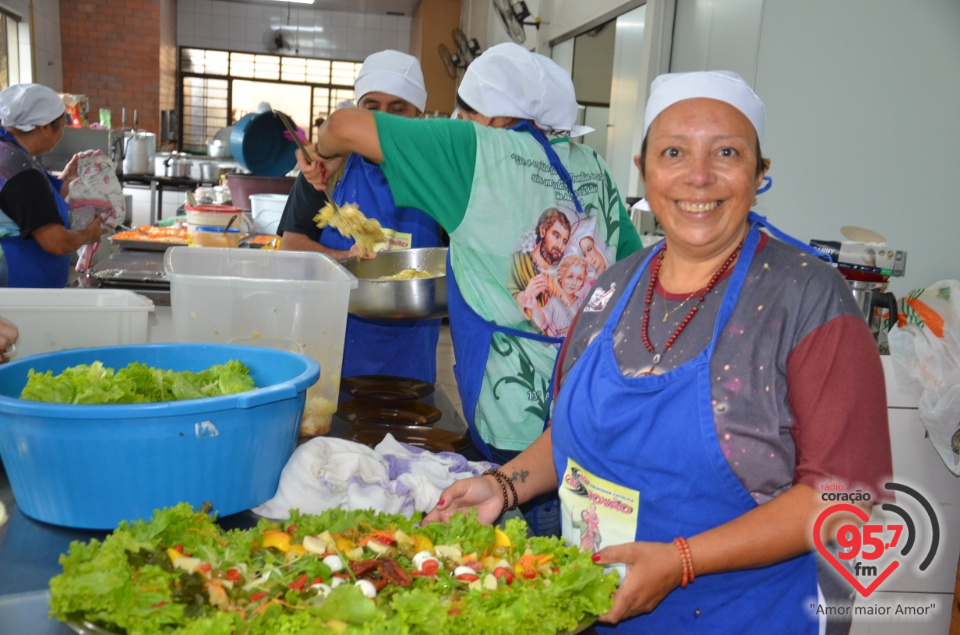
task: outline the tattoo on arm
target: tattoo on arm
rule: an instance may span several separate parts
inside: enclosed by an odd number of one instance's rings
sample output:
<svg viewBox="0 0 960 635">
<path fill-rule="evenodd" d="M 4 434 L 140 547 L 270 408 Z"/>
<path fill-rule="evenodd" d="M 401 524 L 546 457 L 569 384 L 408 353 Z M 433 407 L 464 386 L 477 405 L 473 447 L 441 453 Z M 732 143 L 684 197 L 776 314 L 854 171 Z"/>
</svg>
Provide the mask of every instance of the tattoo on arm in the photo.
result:
<svg viewBox="0 0 960 635">
<path fill-rule="evenodd" d="M 525 482 L 529 475 L 529 471 L 525 470 L 520 470 L 514 469 L 512 473 L 509 477 L 511 481 L 516 482 Z"/>
</svg>

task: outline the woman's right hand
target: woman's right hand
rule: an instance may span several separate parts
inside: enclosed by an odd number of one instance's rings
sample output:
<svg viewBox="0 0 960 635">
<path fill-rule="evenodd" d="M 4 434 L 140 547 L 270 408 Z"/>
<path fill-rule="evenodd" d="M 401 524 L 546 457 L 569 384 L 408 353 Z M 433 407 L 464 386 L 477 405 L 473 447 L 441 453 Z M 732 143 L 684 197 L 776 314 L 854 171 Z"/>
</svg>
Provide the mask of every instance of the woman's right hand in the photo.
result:
<svg viewBox="0 0 960 635">
<path fill-rule="evenodd" d="M 445 522 L 456 513 L 465 512 L 471 508 L 476 508 L 478 512 L 478 520 L 485 524 L 493 524 L 500 516 L 503 509 L 503 498 L 500 486 L 496 478 L 490 474 L 456 481 L 442 492 L 438 504 L 424 518 L 425 523 L 441 521 Z"/>
<path fill-rule="evenodd" d="M 103 233 L 108 232 L 107 228 L 103 227 L 101 223 L 101 219 L 99 215 L 95 215 L 88 225 L 77 231 L 84 240 L 83 244 L 91 244 L 100 242 Z"/>
</svg>

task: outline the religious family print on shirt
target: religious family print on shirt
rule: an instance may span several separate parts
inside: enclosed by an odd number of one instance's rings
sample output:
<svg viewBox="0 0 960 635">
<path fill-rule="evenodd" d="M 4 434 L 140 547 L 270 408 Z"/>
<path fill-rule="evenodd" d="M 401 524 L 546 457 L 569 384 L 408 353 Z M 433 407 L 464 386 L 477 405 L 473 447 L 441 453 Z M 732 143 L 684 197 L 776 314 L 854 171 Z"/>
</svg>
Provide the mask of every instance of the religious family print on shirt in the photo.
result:
<svg viewBox="0 0 960 635">
<path fill-rule="evenodd" d="M 614 259 L 616 253 L 595 239 L 597 216 L 578 215 L 576 211 L 552 207 L 542 212 L 535 227 L 523 237 L 513 257 L 511 272 L 511 290 L 520 308 L 528 320 L 544 335 L 551 337 L 565 337 L 578 310 L 588 296 L 597 278 Z"/>
</svg>

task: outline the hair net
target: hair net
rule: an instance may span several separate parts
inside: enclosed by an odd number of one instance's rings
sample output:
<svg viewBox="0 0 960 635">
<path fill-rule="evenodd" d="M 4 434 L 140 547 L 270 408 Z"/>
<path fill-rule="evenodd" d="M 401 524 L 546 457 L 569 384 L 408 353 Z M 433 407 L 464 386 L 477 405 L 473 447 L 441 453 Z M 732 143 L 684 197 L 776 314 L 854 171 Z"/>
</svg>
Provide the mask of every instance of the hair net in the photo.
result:
<svg viewBox="0 0 960 635">
<path fill-rule="evenodd" d="M 421 112 L 425 109 L 427 94 L 420 64 L 416 57 L 394 50 L 385 50 L 370 55 L 365 59 L 354 85 L 356 101 L 360 101 L 365 94 L 372 92 L 380 92 L 399 97 L 413 105 Z"/>
<path fill-rule="evenodd" d="M 573 83 L 569 74 L 549 58 L 532 52 L 517 44 L 510 42 L 490 47 L 469 65 L 458 90 L 459 95 L 463 101 L 478 112 L 488 117 L 515 117 L 533 121 L 537 127 L 545 131 L 567 133 L 575 137 L 591 132 L 593 128 L 575 125 L 578 109 Z"/>
<path fill-rule="evenodd" d="M 33 83 L 13 85 L 0 92 L 0 125 L 6 128 L 14 128 L 25 132 L 30 131 L 39 126 L 46 125 L 62 117 L 66 111 L 65 104 L 56 92 L 45 86 Z"/>
<path fill-rule="evenodd" d="M 763 103 L 746 82 L 738 74 L 728 71 L 700 71 L 683 73 L 670 73 L 658 76 L 652 83 L 650 95 L 645 110 L 643 134 L 645 138 L 652 122 L 660 113 L 673 104 L 687 99 L 698 98 L 709 98 L 725 102 L 741 111 L 754 126 L 762 148 L 765 120 L 765 109 Z"/>
</svg>

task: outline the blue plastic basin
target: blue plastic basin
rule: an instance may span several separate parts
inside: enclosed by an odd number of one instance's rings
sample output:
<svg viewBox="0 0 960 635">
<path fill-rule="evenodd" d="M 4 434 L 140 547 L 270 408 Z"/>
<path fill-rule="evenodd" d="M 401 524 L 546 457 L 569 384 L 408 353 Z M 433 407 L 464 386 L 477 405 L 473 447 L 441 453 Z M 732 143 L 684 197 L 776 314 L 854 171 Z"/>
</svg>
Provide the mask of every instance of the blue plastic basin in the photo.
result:
<svg viewBox="0 0 960 635">
<path fill-rule="evenodd" d="M 269 500 L 275 494 L 281 471 L 296 446 L 307 389 L 319 379 L 319 363 L 303 354 L 245 345 L 174 343 L 78 349 L 31 356 L 0 367 L 0 452 L 18 507 L 29 517 L 53 524 L 86 529 L 112 529 L 122 520 L 149 519 L 155 509 L 187 502 L 197 507 L 209 501 L 221 516 L 243 511 Z M 165 369 L 199 371 L 234 358 L 248 365 L 258 389 L 233 395 L 167 403 L 119 405 L 62 405 L 19 400 L 30 369 L 60 373 L 67 367 L 99 361 L 117 370 L 134 361 Z"/>
<path fill-rule="evenodd" d="M 272 111 L 260 113 L 251 113 L 241 118 L 234 126 L 230 136 L 230 144 L 232 155 L 237 162 L 256 176 L 275 177 L 284 176 L 296 166 L 296 143 L 284 136 L 286 129 L 279 117 Z"/>
</svg>

